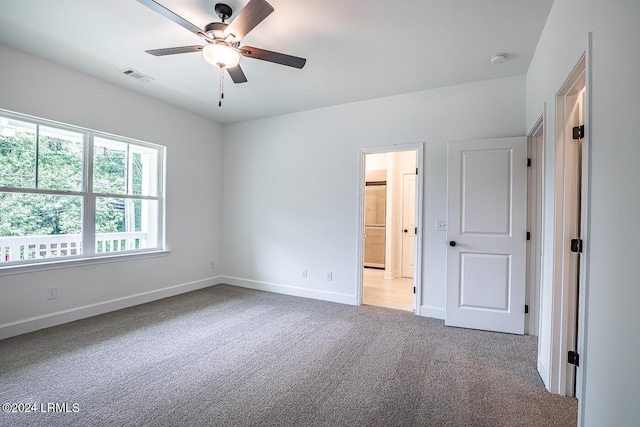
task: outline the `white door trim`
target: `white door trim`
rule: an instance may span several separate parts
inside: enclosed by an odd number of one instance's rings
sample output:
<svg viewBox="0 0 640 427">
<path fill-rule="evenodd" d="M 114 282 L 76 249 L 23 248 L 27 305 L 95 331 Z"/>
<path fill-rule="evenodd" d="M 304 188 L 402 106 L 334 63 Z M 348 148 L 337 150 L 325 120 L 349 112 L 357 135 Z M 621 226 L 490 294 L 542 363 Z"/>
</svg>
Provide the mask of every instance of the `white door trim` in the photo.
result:
<svg viewBox="0 0 640 427">
<path fill-rule="evenodd" d="M 416 225 L 418 232 L 415 239 L 414 268 L 413 284 L 415 288 L 414 306 L 415 314 L 419 316 L 422 303 L 422 265 L 423 219 L 424 143 L 410 143 L 386 146 L 368 147 L 360 148 L 357 185 L 358 207 L 356 257 L 358 261 L 356 267 L 356 299 L 357 305 L 362 305 L 363 297 L 364 227 L 364 199 L 365 177 L 365 156 L 368 154 L 405 151 L 416 151 L 416 164 L 418 171 L 416 185 Z"/>
<path fill-rule="evenodd" d="M 528 155 L 531 162 L 528 172 L 527 228 L 530 233 L 530 240 L 527 246 L 527 303 L 529 307 L 529 313 L 525 325 L 525 334 L 538 336 L 540 325 L 541 293 L 542 263 L 542 247 L 544 200 L 544 112 L 528 134 Z"/>
<path fill-rule="evenodd" d="M 591 129 L 592 119 L 591 115 L 592 73 L 592 39 L 593 33 L 589 31 L 585 55 L 586 65 L 585 69 L 586 83 L 586 97 L 584 105 L 584 123 L 586 131 L 583 141 L 582 199 L 582 213 L 581 223 L 583 239 L 583 249 L 579 288 L 580 298 L 578 306 L 578 326 L 577 351 L 581 356 L 580 365 L 577 370 L 576 391 L 576 397 L 578 401 L 578 426 L 584 425 L 584 409 L 583 398 L 585 394 L 585 376 L 588 356 L 585 352 L 587 339 L 588 317 L 587 311 L 589 294 L 589 276 L 590 254 L 589 248 L 590 244 L 591 228 L 590 216 L 591 208 L 591 152 L 592 148 Z"/>
</svg>

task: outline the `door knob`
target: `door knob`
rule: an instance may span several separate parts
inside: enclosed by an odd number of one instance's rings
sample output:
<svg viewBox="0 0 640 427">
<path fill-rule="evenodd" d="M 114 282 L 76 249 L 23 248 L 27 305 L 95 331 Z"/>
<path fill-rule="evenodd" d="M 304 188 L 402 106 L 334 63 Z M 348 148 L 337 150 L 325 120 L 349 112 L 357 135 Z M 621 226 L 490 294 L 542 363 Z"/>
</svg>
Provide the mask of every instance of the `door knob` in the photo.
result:
<svg viewBox="0 0 640 427">
<path fill-rule="evenodd" d="M 451 247 L 455 247 L 456 246 L 456 242 L 454 241 L 450 241 L 449 244 Z"/>
<path fill-rule="evenodd" d="M 403 231 L 404 233 L 408 233 L 408 229 L 404 229 Z"/>
</svg>

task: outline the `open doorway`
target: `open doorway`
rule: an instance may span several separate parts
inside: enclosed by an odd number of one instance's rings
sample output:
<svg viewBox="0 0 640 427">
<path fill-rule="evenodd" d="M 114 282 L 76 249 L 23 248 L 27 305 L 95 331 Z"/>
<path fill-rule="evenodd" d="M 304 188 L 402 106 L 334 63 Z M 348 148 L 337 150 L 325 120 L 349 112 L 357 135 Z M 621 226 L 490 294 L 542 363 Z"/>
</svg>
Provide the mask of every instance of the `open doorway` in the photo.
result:
<svg viewBox="0 0 640 427">
<path fill-rule="evenodd" d="M 361 292 L 363 304 L 380 306 L 407 311 L 416 311 L 415 290 L 416 263 L 417 202 L 417 192 L 418 150 L 399 150 L 364 153 L 363 158 L 364 184 L 361 190 L 364 194 L 362 208 L 363 227 L 362 242 L 363 252 L 361 267 L 362 286 Z"/>
</svg>

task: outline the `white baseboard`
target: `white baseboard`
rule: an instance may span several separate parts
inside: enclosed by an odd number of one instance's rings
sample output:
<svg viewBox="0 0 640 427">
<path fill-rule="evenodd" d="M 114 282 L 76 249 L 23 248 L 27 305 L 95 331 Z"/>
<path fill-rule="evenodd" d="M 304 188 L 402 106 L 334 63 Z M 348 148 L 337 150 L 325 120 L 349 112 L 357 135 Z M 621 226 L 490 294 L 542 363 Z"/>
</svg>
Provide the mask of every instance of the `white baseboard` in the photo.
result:
<svg viewBox="0 0 640 427">
<path fill-rule="evenodd" d="M 537 360 L 537 369 L 540 376 L 544 384 L 546 389 L 551 392 L 549 381 L 550 380 L 549 375 L 549 369 L 547 365 L 544 360 L 540 357 L 538 357 Z"/>
<path fill-rule="evenodd" d="M 220 275 L 219 276 L 186 283 L 115 299 L 34 317 L 0 325 L 0 339 L 3 339 L 70 322 L 145 303 L 212 286 L 222 283 Z"/>
<path fill-rule="evenodd" d="M 260 281 L 224 276 L 220 282 L 235 286 L 264 291 L 287 295 L 327 301 L 351 305 L 357 305 L 356 296 L 352 295 L 318 290 L 301 288 L 288 285 L 264 282 Z"/>
<path fill-rule="evenodd" d="M 399 272 L 398 270 L 386 271 L 385 269 L 384 276 L 383 274 L 384 279 L 389 279 L 391 280 L 397 278 L 395 277 L 399 277 Z"/>
<path fill-rule="evenodd" d="M 434 318 L 442 320 L 445 320 L 446 312 L 447 311 L 443 308 L 430 306 L 421 306 L 420 309 L 420 315 L 423 317 L 427 317 Z"/>
</svg>

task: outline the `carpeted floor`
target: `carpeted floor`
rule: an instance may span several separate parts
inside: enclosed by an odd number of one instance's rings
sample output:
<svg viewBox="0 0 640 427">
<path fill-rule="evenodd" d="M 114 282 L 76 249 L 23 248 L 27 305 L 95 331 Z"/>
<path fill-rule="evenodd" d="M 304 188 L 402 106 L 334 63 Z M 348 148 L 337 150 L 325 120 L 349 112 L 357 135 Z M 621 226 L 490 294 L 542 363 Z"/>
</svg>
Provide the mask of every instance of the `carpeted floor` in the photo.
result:
<svg viewBox="0 0 640 427">
<path fill-rule="evenodd" d="M 444 327 L 442 321 L 418 317 L 408 312 L 368 306 L 355 307 L 222 285 L 0 341 L 0 403 L 35 403 L 31 413 L 0 413 L 0 426 L 388 426 L 575 426 L 578 401 L 547 393 L 535 369 L 536 338 Z M 10 409 L 26 409 L 17 405 Z"/>
</svg>

